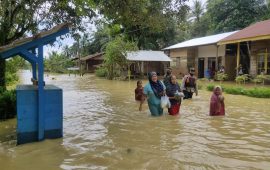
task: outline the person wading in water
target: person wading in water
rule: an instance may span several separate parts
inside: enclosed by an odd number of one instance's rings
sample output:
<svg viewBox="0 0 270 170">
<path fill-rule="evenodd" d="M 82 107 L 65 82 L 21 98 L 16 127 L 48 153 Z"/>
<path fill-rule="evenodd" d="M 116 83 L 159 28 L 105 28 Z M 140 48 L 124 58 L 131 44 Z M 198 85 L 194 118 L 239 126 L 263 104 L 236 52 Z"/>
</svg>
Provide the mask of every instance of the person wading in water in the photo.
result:
<svg viewBox="0 0 270 170">
<path fill-rule="evenodd" d="M 182 81 L 181 88 L 182 89 L 185 96 L 184 99 L 187 99 L 192 98 L 194 91 L 197 97 L 198 94 L 198 90 L 197 88 L 196 79 L 197 79 L 194 74 L 195 74 L 195 70 L 194 68 L 190 68 L 189 74 L 188 74 L 184 76 Z"/>
<path fill-rule="evenodd" d="M 213 93 L 210 100 L 210 108 L 209 115 L 212 116 L 221 116 L 225 115 L 225 109 L 224 98 L 222 94 L 222 88 L 220 86 L 216 86 L 213 90 Z"/>
<path fill-rule="evenodd" d="M 166 88 L 162 82 L 163 81 L 158 80 L 158 78 L 156 72 L 152 72 L 148 74 L 149 83 L 146 84 L 144 88 L 144 93 L 147 97 L 148 105 L 152 116 L 160 116 L 163 114 L 163 110 L 161 107 L 161 96 L 164 96 Z"/>
<path fill-rule="evenodd" d="M 166 93 L 169 98 L 171 105 L 170 109 L 169 107 L 168 109 L 168 113 L 171 115 L 178 115 L 179 113 L 181 102 L 181 97 L 184 97 L 183 93 L 181 91 L 180 87 L 178 83 L 175 75 L 172 75 L 170 81 L 169 85 L 166 88 Z"/>
<path fill-rule="evenodd" d="M 166 73 L 164 76 L 163 81 L 163 82 L 166 88 L 170 83 L 170 81 L 172 72 L 171 68 L 167 68 Z"/>
</svg>

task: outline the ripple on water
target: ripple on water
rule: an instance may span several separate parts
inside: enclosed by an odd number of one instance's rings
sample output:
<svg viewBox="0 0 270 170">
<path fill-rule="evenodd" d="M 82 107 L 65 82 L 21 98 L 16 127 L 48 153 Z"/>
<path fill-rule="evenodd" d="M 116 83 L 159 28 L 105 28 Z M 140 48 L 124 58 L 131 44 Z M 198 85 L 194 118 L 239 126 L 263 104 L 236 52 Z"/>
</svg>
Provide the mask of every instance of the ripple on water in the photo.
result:
<svg viewBox="0 0 270 170">
<path fill-rule="evenodd" d="M 136 81 L 112 81 L 96 78 L 92 75 L 87 75 L 83 77 L 63 75 L 56 75 L 53 81 L 50 76 L 46 78 L 47 84 L 54 84 L 64 89 L 64 137 L 60 140 L 48 140 L 38 143 L 16 147 L 0 142 L 0 158 L 1 167 L 8 167 L 5 169 L 27 169 L 31 168 L 40 169 L 137 169 L 232 169 L 244 170 L 249 169 L 267 170 L 270 166 L 269 124 L 270 120 L 269 110 L 270 110 L 269 99 L 258 99 L 241 96 L 236 96 L 225 94 L 226 116 L 222 117 L 208 117 L 210 93 L 205 91 L 200 91 L 199 95 L 193 99 L 183 101 L 180 116 L 174 117 L 167 115 L 159 117 L 151 117 L 147 108 L 147 104 L 144 104 L 142 113 L 138 111 L 138 103 L 134 102 L 134 89 L 136 85 Z M 41 162 L 38 160 L 49 160 L 50 164 Z"/>
</svg>

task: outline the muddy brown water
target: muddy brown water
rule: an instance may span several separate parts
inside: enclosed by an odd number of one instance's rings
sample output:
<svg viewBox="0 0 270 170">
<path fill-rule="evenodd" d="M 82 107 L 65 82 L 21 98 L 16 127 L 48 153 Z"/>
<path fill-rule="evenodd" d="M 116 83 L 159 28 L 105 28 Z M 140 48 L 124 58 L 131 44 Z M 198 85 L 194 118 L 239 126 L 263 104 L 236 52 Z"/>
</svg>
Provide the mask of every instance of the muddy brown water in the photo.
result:
<svg viewBox="0 0 270 170">
<path fill-rule="evenodd" d="M 151 117 L 145 103 L 142 113 L 138 111 L 138 103 L 134 102 L 134 89 L 136 85 L 136 81 L 113 81 L 97 78 L 93 75 L 87 75 L 83 77 L 63 75 L 49 75 L 46 79 L 47 84 L 54 84 L 64 89 L 64 138 L 16 146 L 16 119 L 0 122 L 0 170 L 29 170 L 33 169 L 46 170 L 51 170 L 63 169 L 67 170 L 80 169 L 159 169 L 163 170 L 171 169 L 182 170 L 197 169 L 201 170 L 222 169 L 257 170 L 261 169 L 270 170 L 270 99 L 261 99 L 225 94 L 226 117 L 208 117 L 210 92 L 200 90 L 198 96 L 182 103 L 180 116 L 174 117 L 167 115 L 159 117 Z M 21 72 L 22 82 L 29 82 L 30 72 Z"/>
</svg>

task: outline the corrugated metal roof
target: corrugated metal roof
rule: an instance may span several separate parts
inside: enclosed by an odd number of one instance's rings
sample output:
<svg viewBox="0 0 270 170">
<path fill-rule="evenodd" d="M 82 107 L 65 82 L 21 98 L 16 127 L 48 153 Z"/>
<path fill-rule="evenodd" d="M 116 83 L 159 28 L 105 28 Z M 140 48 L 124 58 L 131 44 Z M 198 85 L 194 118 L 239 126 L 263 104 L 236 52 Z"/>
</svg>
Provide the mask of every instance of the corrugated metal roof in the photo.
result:
<svg viewBox="0 0 270 170">
<path fill-rule="evenodd" d="M 171 60 L 166 54 L 165 55 L 163 51 L 151 51 L 139 50 L 141 51 L 127 52 L 127 60 L 132 61 L 171 61 Z"/>
<path fill-rule="evenodd" d="M 270 19 L 264 21 L 258 22 L 243 29 L 234 34 L 227 37 L 221 40 L 220 43 L 224 43 L 232 41 L 236 41 L 241 42 L 241 40 L 246 41 L 246 39 L 256 37 L 260 38 L 259 37 L 263 36 L 270 35 Z"/>
<path fill-rule="evenodd" d="M 104 52 L 100 52 L 102 53 L 98 53 L 86 56 L 80 59 L 83 61 L 84 61 L 98 57 L 101 57 L 97 59 L 103 60 L 103 56 Z"/>
<path fill-rule="evenodd" d="M 230 32 L 218 34 L 204 37 L 196 38 L 186 41 L 170 46 L 166 48 L 163 49 L 165 50 L 181 48 L 189 47 L 200 46 L 214 44 L 228 36 L 229 36 L 237 32 L 238 31 L 232 31 L 234 32 Z"/>
</svg>

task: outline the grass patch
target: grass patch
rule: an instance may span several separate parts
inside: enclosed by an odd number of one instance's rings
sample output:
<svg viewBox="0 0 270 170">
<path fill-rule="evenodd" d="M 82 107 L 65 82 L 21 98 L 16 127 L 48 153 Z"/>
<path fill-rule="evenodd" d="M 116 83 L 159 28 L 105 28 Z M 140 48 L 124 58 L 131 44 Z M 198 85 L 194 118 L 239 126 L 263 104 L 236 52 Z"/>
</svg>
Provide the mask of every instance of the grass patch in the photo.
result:
<svg viewBox="0 0 270 170">
<path fill-rule="evenodd" d="M 263 98 L 270 98 L 270 88 L 260 87 L 248 88 L 240 87 L 226 86 L 222 86 L 223 91 L 228 94 L 239 95 L 245 95 L 250 97 Z M 209 91 L 213 91 L 213 89 L 215 86 L 214 84 L 210 84 L 206 86 L 206 89 Z"/>
</svg>

